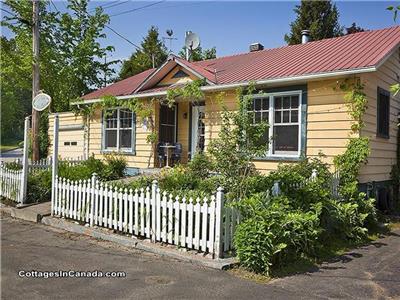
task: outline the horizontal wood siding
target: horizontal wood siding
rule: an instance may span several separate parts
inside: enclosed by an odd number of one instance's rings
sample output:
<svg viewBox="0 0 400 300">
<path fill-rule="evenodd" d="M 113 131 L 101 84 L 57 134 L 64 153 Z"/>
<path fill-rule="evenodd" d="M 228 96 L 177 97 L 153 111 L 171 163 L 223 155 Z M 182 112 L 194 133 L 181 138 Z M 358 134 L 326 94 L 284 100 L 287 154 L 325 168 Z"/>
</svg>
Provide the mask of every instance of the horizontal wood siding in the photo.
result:
<svg viewBox="0 0 400 300">
<path fill-rule="evenodd" d="M 360 173 L 360 182 L 363 183 L 373 181 L 384 181 L 390 179 L 390 173 L 392 165 L 396 163 L 396 154 L 397 142 L 396 138 L 398 129 L 397 124 L 397 115 L 400 109 L 400 98 L 398 94 L 395 98 L 391 93 L 390 104 L 390 122 L 389 131 L 390 139 L 381 138 L 376 136 L 377 130 L 377 88 L 379 87 L 389 91 L 391 85 L 399 81 L 398 77 L 400 74 L 399 53 L 397 50 L 376 72 L 363 75 L 362 80 L 365 85 L 365 89 L 368 99 L 368 109 L 364 118 L 365 124 L 366 125 L 361 134 L 370 138 L 370 143 L 371 153 L 368 160 L 368 164 L 362 167 Z"/>
<path fill-rule="evenodd" d="M 59 113 L 59 122 L 60 126 L 59 137 L 59 156 L 62 158 L 76 158 L 84 156 L 84 129 L 66 130 L 68 131 L 63 130 L 63 127 L 74 126 L 83 126 L 83 120 L 81 116 L 76 116 L 71 112 L 67 112 L 63 113 Z M 48 150 L 48 155 L 51 156 L 53 149 L 53 138 L 54 114 L 49 114 L 49 127 L 48 131 L 49 139 L 50 144 Z M 69 143 L 71 142 L 76 142 L 77 145 L 66 145 L 63 143 Z"/>
<path fill-rule="evenodd" d="M 308 83 L 308 103 L 307 110 L 306 155 L 309 157 L 318 157 L 319 153 L 326 154 L 325 161 L 332 165 L 334 156 L 343 153 L 350 134 L 351 120 L 347 112 L 343 97 L 344 93 L 337 88 L 337 79 L 333 80 L 316 81 Z M 220 120 L 221 106 L 216 99 L 216 95 L 206 97 L 206 146 L 211 139 L 217 137 L 220 129 L 221 122 Z M 257 169 L 264 173 L 277 169 L 279 163 L 285 163 L 285 161 L 257 160 L 254 163 Z M 232 91 L 225 93 L 224 103 L 227 107 L 232 110 L 237 108 L 235 92 Z M 293 163 L 288 160 L 287 163 Z"/>
<path fill-rule="evenodd" d="M 122 153 L 125 157 L 129 167 L 146 168 L 154 166 L 154 155 L 152 155 L 152 149 L 151 144 L 146 142 L 147 136 L 151 132 L 149 127 L 147 131 L 143 128 L 142 123 L 139 119 L 137 119 L 136 126 L 136 149 L 135 154 L 130 154 Z M 102 110 L 97 110 L 94 115 L 90 122 L 89 131 L 89 155 L 93 154 L 97 158 L 104 158 L 104 154 L 102 151 Z"/>
</svg>

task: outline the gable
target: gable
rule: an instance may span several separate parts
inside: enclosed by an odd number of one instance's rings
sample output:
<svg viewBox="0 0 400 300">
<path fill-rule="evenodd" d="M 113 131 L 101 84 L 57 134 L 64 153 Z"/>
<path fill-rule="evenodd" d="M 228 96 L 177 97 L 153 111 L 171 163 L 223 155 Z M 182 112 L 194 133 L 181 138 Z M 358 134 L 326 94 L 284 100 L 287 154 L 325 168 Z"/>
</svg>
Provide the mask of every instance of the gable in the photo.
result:
<svg viewBox="0 0 400 300">
<path fill-rule="evenodd" d="M 186 70 L 184 70 L 181 66 L 177 65 L 163 78 L 158 82 L 156 86 L 159 87 L 165 86 L 174 85 L 184 84 L 192 81 L 200 79 Z"/>
</svg>

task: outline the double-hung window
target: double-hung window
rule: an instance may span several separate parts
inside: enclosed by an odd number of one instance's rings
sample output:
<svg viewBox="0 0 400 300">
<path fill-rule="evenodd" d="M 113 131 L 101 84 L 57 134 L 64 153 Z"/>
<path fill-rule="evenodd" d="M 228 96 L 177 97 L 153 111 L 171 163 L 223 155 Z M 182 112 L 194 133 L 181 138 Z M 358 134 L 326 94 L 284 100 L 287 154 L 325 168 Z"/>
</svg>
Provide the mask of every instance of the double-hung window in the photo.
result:
<svg viewBox="0 0 400 300">
<path fill-rule="evenodd" d="M 301 152 L 301 91 L 296 91 L 292 92 L 288 92 L 265 94 L 255 95 L 253 101 L 251 109 L 255 124 L 265 120 L 270 125 L 265 134 L 264 140 L 269 143 L 269 150 L 265 157 L 299 157 Z"/>
<path fill-rule="evenodd" d="M 111 151 L 116 151 L 133 152 L 135 143 L 134 139 L 135 137 L 135 115 L 130 110 L 122 108 L 115 108 L 117 109 L 107 110 L 104 113 L 104 121 L 103 146 L 104 150 Z"/>
<path fill-rule="evenodd" d="M 380 137 L 385 138 L 389 138 L 390 113 L 390 93 L 387 91 L 383 89 L 378 87 L 377 108 L 377 136 Z"/>
</svg>

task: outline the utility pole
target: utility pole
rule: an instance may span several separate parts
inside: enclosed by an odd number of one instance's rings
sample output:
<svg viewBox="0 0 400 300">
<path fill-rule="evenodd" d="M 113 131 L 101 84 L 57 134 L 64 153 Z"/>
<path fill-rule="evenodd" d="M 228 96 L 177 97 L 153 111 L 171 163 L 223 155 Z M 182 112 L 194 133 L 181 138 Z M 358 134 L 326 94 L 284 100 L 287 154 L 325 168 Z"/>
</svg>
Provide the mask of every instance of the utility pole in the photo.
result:
<svg viewBox="0 0 400 300">
<path fill-rule="evenodd" d="M 32 96 L 32 100 L 39 93 L 40 87 L 39 61 L 39 0 L 32 0 L 33 8 L 33 70 Z M 39 112 L 32 108 L 32 157 L 33 161 L 39 160 L 39 123 L 40 117 Z"/>
<path fill-rule="evenodd" d="M 104 57 L 104 87 L 108 86 L 107 85 L 107 54 L 105 54 Z"/>
</svg>

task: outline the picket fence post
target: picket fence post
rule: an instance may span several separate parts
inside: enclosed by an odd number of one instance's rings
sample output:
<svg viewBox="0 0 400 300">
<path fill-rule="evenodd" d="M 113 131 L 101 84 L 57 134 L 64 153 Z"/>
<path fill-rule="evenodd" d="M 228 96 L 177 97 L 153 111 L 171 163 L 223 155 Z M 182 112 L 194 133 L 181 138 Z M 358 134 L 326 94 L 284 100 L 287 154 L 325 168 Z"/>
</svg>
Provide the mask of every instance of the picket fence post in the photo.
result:
<svg viewBox="0 0 400 300">
<path fill-rule="evenodd" d="M 315 169 L 312 170 L 311 181 L 314 181 L 317 177 L 317 170 Z"/>
<path fill-rule="evenodd" d="M 90 215 L 89 219 L 90 227 L 93 227 L 94 217 L 94 205 L 96 194 L 96 188 L 97 174 L 93 172 L 91 180 L 91 185 L 90 189 L 91 193 L 90 202 Z"/>
<path fill-rule="evenodd" d="M 157 211 L 156 204 L 156 200 L 157 194 L 158 184 L 157 180 L 153 180 L 152 184 L 151 199 L 151 217 L 152 221 L 151 228 L 151 240 L 152 242 L 156 242 L 156 216 L 158 212 Z"/>
<path fill-rule="evenodd" d="M 224 200 L 224 190 L 221 186 L 217 189 L 216 202 L 216 215 L 215 226 L 216 230 L 215 239 L 215 253 L 219 259 L 223 256 L 223 222 Z"/>
<path fill-rule="evenodd" d="M 280 190 L 279 181 L 275 181 L 273 186 L 272 191 L 273 196 L 279 196 L 280 192 Z"/>
</svg>

